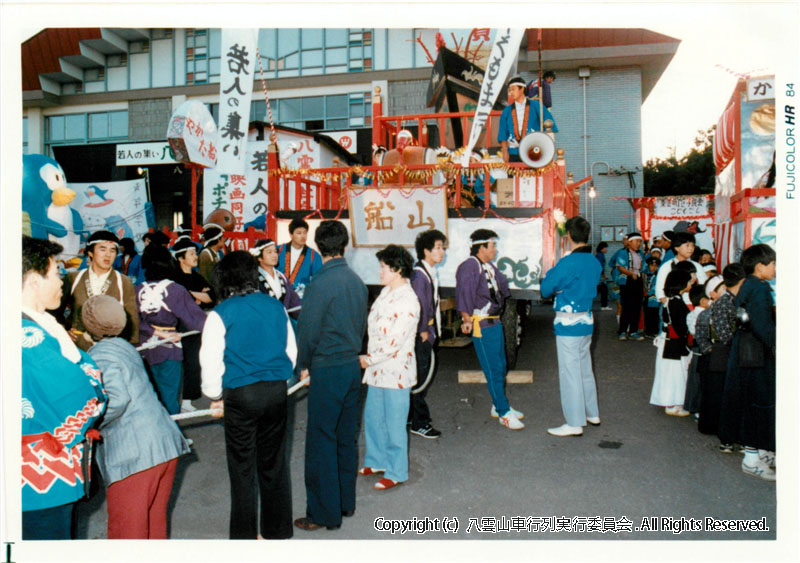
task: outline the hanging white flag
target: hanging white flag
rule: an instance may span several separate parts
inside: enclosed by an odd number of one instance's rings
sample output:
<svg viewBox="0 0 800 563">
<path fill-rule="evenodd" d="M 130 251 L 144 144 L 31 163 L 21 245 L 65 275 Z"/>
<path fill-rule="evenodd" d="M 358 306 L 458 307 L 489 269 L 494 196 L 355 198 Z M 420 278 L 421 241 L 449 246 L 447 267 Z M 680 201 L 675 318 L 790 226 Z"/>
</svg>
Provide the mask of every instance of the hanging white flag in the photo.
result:
<svg viewBox="0 0 800 563">
<path fill-rule="evenodd" d="M 244 174 L 247 147 L 248 127 L 253 86 L 258 30 L 254 29 L 223 29 L 221 35 L 221 63 L 219 117 L 219 151 L 216 169 L 221 173 Z"/>
<path fill-rule="evenodd" d="M 497 31 L 496 38 L 490 54 L 480 93 L 478 102 L 470 133 L 469 141 L 462 156 L 461 165 L 465 167 L 469 166 L 469 160 L 471 152 L 484 128 L 490 113 L 498 96 L 503 89 L 504 82 L 517 56 L 522 38 L 525 32 L 525 28 L 517 29 L 508 28 Z"/>
</svg>

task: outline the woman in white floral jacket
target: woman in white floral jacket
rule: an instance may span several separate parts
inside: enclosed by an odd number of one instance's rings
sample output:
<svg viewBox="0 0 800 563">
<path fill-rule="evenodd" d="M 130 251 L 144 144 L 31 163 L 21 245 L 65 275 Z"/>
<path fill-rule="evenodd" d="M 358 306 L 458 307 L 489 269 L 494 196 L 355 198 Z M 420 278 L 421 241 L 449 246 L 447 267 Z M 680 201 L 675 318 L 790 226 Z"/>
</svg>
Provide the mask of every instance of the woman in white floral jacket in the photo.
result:
<svg viewBox="0 0 800 563">
<path fill-rule="evenodd" d="M 376 254 L 381 264 L 380 281 L 384 288 L 372 306 L 368 319 L 368 354 L 360 357 L 361 366 L 366 369 L 363 380 L 369 387 L 364 411 L 366 446 L 365 465 L 358 473 L 365 476 L 385 471 L 385 476 L 376 483 L 374 489 L 381 490 L 392 488 L 408 479 L 408 438 L 406 424 L 409 408 L 410 392 L 417 379 L 414 346 L 420 311 L 419 301 L 409 282 L 413 267 L 413 259 L 405 249 L 396 245 L 390 245 Z"/>
</svg>

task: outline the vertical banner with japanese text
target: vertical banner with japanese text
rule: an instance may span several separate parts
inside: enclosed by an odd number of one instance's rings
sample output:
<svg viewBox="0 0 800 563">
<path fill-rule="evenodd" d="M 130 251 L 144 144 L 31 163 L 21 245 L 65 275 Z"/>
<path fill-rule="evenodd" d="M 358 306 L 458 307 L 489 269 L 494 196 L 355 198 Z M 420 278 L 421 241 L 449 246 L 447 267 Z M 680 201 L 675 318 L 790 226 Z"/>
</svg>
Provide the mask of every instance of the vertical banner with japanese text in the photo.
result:
<svg viewBox="0 0 800 563">
<path fill-rule="evenodd" d="M 246 147 L 253 85 L 258 29 L 223 29 L 221 35 L 221 49 L 222 59 L 220 73 L 219 123 L 220 143 L 217 169 L 221 174 L 243 174 L 246 166 Z"/>
<path fill-rule="evenodd" d="M 472 149 L 476 144 L 484 128 L 489 115 L 499 94 L 503 91 L 503 86 L 507 75 L 517 57 L 521 41 L 525 32 L 524 28 L 515 29 L 507 28 L 497 31 L 495 43 L 492 48 L 481 89 L 468 143 L 462 157 L 462 166 L 468 166 Z"/>
<path fill-rule="evenodd" d="M 442 188 L 427 188 L 407 186 L 390 188 L 386 190 L 377 188 L 351 189 L 349 196 L 349 213 L 354 247 L 378 247 L 392 244 L 413 247 L 417 234 L 430 229 L 438 229 L 447 236 L 447 213 L 446 190 Z"/>
<path fill-rule="evenodd" d="M 268 141 L 259 141 L 248 143 L 244 163 L 244 171 L 236 174 L 222 173 L 219 168 L 206 170 L 204 174 L 203 195 L 203 211 L 205 216 L 213 211 L 221 208 L 230 211 L 235 217 L 235 231 L 242 231 L 244 223 L 253 220 L 256 216 L 266 214 L 267 208 L 268 163 L 267 159 Z"/>
</svg>

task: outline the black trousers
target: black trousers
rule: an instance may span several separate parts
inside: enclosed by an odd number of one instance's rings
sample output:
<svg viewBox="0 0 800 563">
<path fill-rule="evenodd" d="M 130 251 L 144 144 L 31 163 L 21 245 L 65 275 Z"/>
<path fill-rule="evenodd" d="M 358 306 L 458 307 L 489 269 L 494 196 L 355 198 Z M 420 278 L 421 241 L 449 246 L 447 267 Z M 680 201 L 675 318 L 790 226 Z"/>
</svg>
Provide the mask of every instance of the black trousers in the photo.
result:
<svg viewBox="0 0 800 563">
<path fill-rule="evenodd" d="M 643 284 L 641 278 L 635 279 L 628 277 L 626 283 L 620 287 L 620 300 L 622 308 L 620 319 L 619 333 L 633 333 L 638 331 L 643 295 Z"/>
<path fill-rule="evenodd" d="M 608 287 L 605 281 L 601 281 L 601 282 L 597 287 L 597 291 L 600 297 L 601 307 L 608 307 Z"/>
<path fill-rule="evenodd" d="M 262 537 L 269 539 L 289 538 L 293 535 L 292 516 L 292 499 L 288 467 L 285 456 L 287 408 L 286 381 L 264 381 L 233 389 L 223 389 L 226 448 L 231 494 L 230 539 L 257 539 L 257 516 L 260 494 L 260 530 Z"/>
<path fill-rule="evenodd" d="M 647 335 L 654 336 L 658 334 L 660 326 L 659 314 L 661 309 L 660 307 L 649 307 L 647 304 L 648 300 L 646 296 L 643 301 L 643 306 L 645 313 L 645 331 Z"/>
<path fill-rule="evenodd" d="M 328 526 L 341 525 L 342 512 L 355 510 L 356 504 L 355 492 L 358 458 L 356 444 L 357 420 L 360 414 L 359 401 L 361 382 L 361 370 L 358 359 L 340 366 L 312 367 L 308 398 L 308 415 L 305 457 L 305 481 L 307 501 L 306 516 L 315 523 Z"/>
<path fill-rule="evenodd" d="M 199 360 L 199 354 L 201 343 L 201 334 L 189 336 L 182 338 L 181 342 L 183 350 L 183 389 L 182 398 L 188 400 L 196 400 L 201 398 L 201 370 Z"/>
<path fill-rule="evenodd" d="M 436 374 L 434 370 L 431 380 L 425 389 L 415 394 L 412 389 L 410 401 L 409 418 L 412 429 L 419 429 L 431 424 L 431 418 L 429 408 L 425 399 L 428 390 L 432 384 Z M 433 350 L 433 345 L 428 341 L 422 341 L 417 334 L 415 345 L 415 349 L 417 372 L 417 383 L 415 388 L 424 384 L 431 366 Z"/>
</svg>

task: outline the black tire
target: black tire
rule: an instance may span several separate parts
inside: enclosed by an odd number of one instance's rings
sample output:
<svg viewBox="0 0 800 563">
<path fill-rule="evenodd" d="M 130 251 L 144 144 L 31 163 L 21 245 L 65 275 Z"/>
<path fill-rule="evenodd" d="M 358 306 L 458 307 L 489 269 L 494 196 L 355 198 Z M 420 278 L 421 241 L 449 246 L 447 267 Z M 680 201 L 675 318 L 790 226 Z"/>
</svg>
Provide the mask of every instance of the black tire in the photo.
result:
<svg viewBox="0 0 800 563">
<path fill-rule="evenodd" d="M 502 315 L 501 320 L 503 327 L 505 342 L 505 348 L 507 364 L 507 370 L 515 369 L 516 365 L 518 346 L 517 331 L 519 323 L 519 318 L 517 310 L 517 301 L 514 299 L 508 299 L 505 304 L 505 308 Z"/>
</svg>

